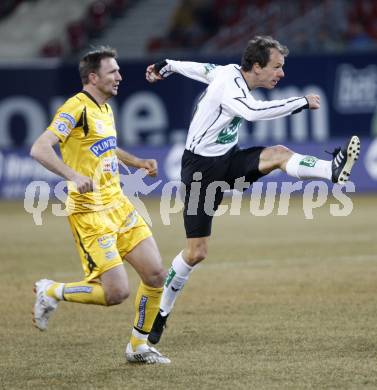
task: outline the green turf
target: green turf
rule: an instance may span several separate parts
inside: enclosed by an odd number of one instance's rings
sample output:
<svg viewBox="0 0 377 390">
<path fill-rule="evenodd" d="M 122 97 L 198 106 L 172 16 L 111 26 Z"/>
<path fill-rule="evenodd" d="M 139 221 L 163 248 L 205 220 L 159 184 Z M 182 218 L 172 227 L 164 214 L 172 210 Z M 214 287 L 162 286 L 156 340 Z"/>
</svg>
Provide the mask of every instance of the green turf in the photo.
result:
<svg viewBox="0 0 377 390">
<path fill-rule="evenodd" d="M 377 389 L 377 251 L 376 196 L 353 196 L 354 208 L 349 217 L 332 217 L 329 213 L 329 203 L 313 212 L 314 220 L 305 219 L 300 198 L 292 199 L 288 216 L 257 217 L 250 214 L 248 201 L 244 202 L 241 216 L 223 216 L 216 219 L 208 258 L 193 274 L 179 299 L 159 348 L 173 360 L 170 366 L 141 366 L 124 363 L 123 350 L 128 340 L 133 319 L 133 299 L 137 282 L 135 272 L 129 272 L 133 294 L 130 300 L 117 307 L 106 308 L 63 303 L 52 318 L 47 333 L 40 332 L 31 326 L 32 287 L 35 280 L 44 277 L 65 281 L 81 280 L 82 273 L 66 218 L 45 214 L 43 226 L 35 227 L 32 217 L 24 211 L 21 203 L 0 203 L 1 262 L 0 285 L 0 389 L 369 389 Z M 147 204 L 153 219 L 153 230 L 167 267 L 184 244 L 184 235 L 180 215 L 173 216 L 173 226 L 163 226 L 159 214 L 159 202 L 150 199 Z"/>
</svg>

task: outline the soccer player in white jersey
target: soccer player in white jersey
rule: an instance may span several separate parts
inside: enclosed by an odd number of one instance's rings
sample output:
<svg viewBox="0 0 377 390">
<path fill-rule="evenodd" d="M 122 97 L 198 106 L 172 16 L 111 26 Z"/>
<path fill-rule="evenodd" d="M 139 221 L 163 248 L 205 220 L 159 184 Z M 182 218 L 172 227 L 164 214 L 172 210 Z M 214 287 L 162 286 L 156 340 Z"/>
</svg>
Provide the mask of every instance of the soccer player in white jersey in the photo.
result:
<svg viewBox="0 0 377 390">
<path fill-rule="evenodd" d="M 237 188 L 238 178 L 244 178 L 249 184 L 276 169 L 281 169 L 291 176 L 301 179 L 321 178 L 331 180 L 335 183 L 345 183 L 348 179 L 353 165 L 359 156 L 360 142 L 357 136 L 351 137 L 343 148 L 334 149 L 332 161 L 319 160 L 315 157 L 301 155 L 281 145 L 243 149 L 238 148 L 238 129 L 243 118 L 249 121 L 274 119 L 297 113 L 304 109 L 318 109 L 320 105 L 319 95 L 312 94 L 271 101 L 257 101 L 252 94 L 254 89 L 259 88 L 273 89 L 284 76 L 283 65 L 289 49 L 269 36 L 258 36 L 249 41 L 243 55 L 241 66 L 233 64 L 218 66 L 211 64 L 167 60 L 147 66 L 146 79 L 150 82 L 156 82 L 176 73 L 208 84 L 196 107 L 189 129 L 184 153 L 182 159 L 181 179 L 186 186 L 184 217 L 187 245 L 174 259 L 166 279 L 159 311 L 148 339 L 153 343 L 158 343 L 177 296 L 187 281 L 193 268 L 207 257 L 207 250 L 213 215 L 223 198 L 223 191 L 218 186 L 214 195 L 213 209 L 210 213 L 206 204 L 206 192 L 211 183 L 221 181 L 229 184 L 230 188 Z"/>
</svg>

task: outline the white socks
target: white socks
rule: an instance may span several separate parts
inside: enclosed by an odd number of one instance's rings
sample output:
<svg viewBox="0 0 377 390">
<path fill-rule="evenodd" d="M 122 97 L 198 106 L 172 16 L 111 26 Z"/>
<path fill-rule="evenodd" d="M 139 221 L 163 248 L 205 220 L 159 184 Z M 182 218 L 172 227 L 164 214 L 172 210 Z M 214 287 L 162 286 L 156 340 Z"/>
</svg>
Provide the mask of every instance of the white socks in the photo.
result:
<svg viewBox="0 0 377 390">
<path fill-rule="evenodd" d="M 160 309 L 161 315 L 165 316 L 169 314 L 173 307 L 176 299 L 189 277 L 189 275 L 193 268 L 186 263 L 182 256 L 182 251 L 174 259 L 168 273 L 165 283 L 160 305 Z"/>
<path fill-rule="evenodd" d="M 311 156 L 306 156 L 296 153 L 295 152 L 288 161 L 286 165 L 286 173 L 291 176 L 301 179 L 320 178 L 331 180 L 332 175 L 332 171 L 331 167 L 332 161 L 321 160 Z"/>
<path fill-rule="evenodd" d="M 145 341 L 146 344 L 148 338 L 148 334 L 144 334 L 138 331 L 137 329 L 133 328 L 132 331 L 132 335 L 138 339 Z"/>
<path fill-rule="evenodd" d="M 55 291 L 54 289 L 55 295 L 56 297 L 59 301 L 64 300 L 63 294 L 64 288 L 64 283 L 58 283 L 58 285 L 55 289 Z"/>
</svg>

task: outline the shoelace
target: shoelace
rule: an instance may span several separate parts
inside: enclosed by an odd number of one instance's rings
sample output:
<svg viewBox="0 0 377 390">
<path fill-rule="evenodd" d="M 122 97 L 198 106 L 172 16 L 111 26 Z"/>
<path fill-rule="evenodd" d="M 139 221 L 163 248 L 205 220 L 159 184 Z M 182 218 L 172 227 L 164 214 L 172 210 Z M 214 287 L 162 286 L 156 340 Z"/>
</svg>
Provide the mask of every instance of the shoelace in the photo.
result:
<svg viewBox="0 0 377 390">
<path fill-rule="evenodd" d="M 341 151 L 341 147 L 338 147 L 334 149 L 333 152 L 328 152 L 330 151 L 325 150 L 325 152 L 331 155 L 332 155 L 333 158 L 335 158 L 337 154 Z"/>
</svg>

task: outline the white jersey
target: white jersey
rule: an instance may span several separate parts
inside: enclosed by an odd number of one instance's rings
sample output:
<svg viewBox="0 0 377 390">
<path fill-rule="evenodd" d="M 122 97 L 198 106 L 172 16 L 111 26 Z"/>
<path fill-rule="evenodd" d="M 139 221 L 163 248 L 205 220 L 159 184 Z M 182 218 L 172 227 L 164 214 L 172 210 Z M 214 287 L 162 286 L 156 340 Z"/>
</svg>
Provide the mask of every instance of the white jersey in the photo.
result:
<svg viewBox="0 0 377 390">
<path fill-rule="evenodd" d="M 277 119 L 299 111 L 309 105 L 306 97 L 292 97 L 287 99 L 266 101 L 255 100 L 252 95 L 243 76 L 239 65 L 232 64 L 224 66 L 218 66 L 211 64 L 166 60 L 168 65 L 164 67 L 162 75 L 166 77 L 174 72 L 179 73 L 185 76 L 208 84 L 207 88 L 200 98 L 196 108 L 190 125 L 185 148 L 196 154 L 204 156 L 218 156 L 223 155 L 238 143 L 238 130 L 243 118 L 249 121 Z"/>
</svg>

